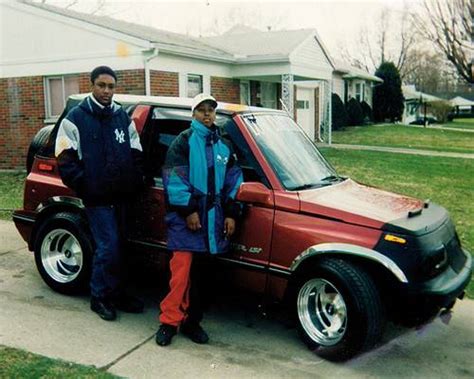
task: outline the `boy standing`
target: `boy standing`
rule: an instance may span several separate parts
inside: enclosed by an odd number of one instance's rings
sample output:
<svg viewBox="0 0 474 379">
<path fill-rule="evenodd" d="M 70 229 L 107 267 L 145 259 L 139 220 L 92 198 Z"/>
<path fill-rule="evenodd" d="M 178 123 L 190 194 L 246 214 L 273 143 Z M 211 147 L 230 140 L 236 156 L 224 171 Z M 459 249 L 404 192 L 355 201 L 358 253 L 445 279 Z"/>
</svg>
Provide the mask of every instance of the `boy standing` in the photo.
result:
<svg viewBox="0 0 474 379">
<path fill-rule="evenodd" d="M 178 328 L 195 343 L 207 343 L 209 338 L 200 325 L 203 313 L 199 291 L 196 287 L 196 260 L 206 254 L 216 254 L 226 252 L 229 246 L 229 239 L 235 232 L 235 220 L 239 212 L 239 208 L 234 199 L 242 180 L 242 171 L 236 164 L 236 158 L 229 143 L 221 138 L 215 124 L 217 102 L 211 95 L 199 94 L 194 98 L 192 107 L 193 117 L 190 128 L 181 133 L 170 146 L 167 155 L 163 175 L 168 211 L 166 217 L 168 232 L 168 247 L 173 253 L 170 263 L 171 276 L 169 293 L 161 303 L 160 327 L 156 334 L 156 344 L 163 346 L 169 345 Z"/>
</svg>

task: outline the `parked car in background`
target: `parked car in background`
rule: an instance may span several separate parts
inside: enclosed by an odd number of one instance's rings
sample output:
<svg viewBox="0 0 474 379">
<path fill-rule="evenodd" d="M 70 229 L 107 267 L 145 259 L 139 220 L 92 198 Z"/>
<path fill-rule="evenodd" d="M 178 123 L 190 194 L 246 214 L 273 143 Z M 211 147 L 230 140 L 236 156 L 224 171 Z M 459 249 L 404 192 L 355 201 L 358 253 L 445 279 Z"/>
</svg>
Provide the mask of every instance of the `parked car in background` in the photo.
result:
<svg viewBox="0 0 474 379">
<path fill-rule="evenodd" d="M 278 110 L 219 103 L 216 123 L 223 137 L 232 142 L 244 173 L 244 181 L 236 197 L 243 205 L 243 214 L 230 253 L 218 257 L 219 272 L 225 272 L 225 280 L 243 288 L 287 304 L 290 312 L 295 312 L 301 339 L 320 356 L 333 360 L 345 359 L 375 346 L 380 340 L 387 320 L 422 322 L 435 315 L 443 308 L 451 308 L 457 298 L 461 298 L 472 274 L 472 260 L 470 254 L 462 248 L 453 223 L 446 210 L 436 204 L 366 186 L 339 175 L 290 116 Z M 45 282 L 56 291 L 70 295 L 88 287 L 93 250 L 91 238 L 81 200 L 62 183 L 54 156 L 54 142 L 59 122 L 41 137 L 42 141 L 33 153 L 34 157 L 25 185 L 24 207 L 13 214 L 15 224 L 34 255 L 38 270 Z M 161 170 L 168 147 L 177 135 L 189 126 L 191 118 L 191 99 L 116 95 L 115 100 L 122 103 L 135 121 L 144 149 L 147 187 L 134 206 L 126 238 L 128 244 L 135 249 L 151 249 L 158 260 L 167 258 L 164 194 Z M 81 100 L 86 95 L 76 95 L 69 98 L 67 109 Z"/>
</svg>

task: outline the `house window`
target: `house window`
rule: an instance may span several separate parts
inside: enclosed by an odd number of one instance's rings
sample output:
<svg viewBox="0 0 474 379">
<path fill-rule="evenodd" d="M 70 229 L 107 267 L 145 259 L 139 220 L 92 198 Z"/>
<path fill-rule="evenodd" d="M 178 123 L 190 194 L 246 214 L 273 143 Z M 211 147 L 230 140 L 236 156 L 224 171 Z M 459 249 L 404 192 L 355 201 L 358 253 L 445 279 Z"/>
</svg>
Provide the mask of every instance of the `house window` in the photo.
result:
<svg viewBox="0 0 474 379">
<path fill-rule="evenodd" d="M 276 109 L 277 107 L 277 88 L 276 83 L 265 82 L 261 82 L 261 102 L 263 106 L 263 107 Z"/>
<path fill-rule="evenodd" d="M 365 97 L 364 96 L 365 92 L 365 88 L 364 83 L 356 83 L 355 87 L 356 89 L 355 98 L 360 102 L 364 101 Z"/>
<path fill-rule="evenodd" d="M 57 77 L 49 77 L 45 78 L 45 82 L 46 94 L 45 98 L 46 116 L 47 119 L 58 117 L 62 113 L 69 95 L 79 93 L 79 76 L 59 76 Z"/>
<path fill-rule="evenodd" d="M 240 103 L 245 105 L 249 105 L 251 104 L 250 93 L 250 82 L 248 81 L 242 81 L 241 79 L 240 84 Z"/>
<path fill-rule="evenodd" d="M 194 97 L 199 94 L 203 92 L 203 79 L 201 75 L 189 74 L 187 76 L 187 97 L 193 98 Z"/>
<path fill-rule="evenodd" d="M 297 100 L 296 103 L 296 108 L 299 109 L 309 109 L 309 100 Z"/>
</svg>

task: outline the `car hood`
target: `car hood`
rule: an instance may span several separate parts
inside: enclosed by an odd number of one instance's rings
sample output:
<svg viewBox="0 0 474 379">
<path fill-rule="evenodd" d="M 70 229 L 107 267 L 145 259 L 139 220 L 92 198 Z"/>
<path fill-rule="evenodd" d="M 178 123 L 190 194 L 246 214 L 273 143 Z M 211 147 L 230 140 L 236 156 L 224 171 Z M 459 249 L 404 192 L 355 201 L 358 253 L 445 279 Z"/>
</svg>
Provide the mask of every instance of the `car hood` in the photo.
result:
<svg viewBox="0 0 474 379">
<path fill-rule="evenodd" d="M 299 191 L 300 205 L 300 211 L 306 213 L 337 219 L 346 222 L 375 228 L 382 229 L 384 225 L 396 220 L 407 218 L 410 211 L 415 212 L 423 208 L 424 202 L 421 200 L 397 194 L 360 184 L 350 179 L 347 179 L 342 182 L 325 187 L 311 190 Z"/>
</svg>

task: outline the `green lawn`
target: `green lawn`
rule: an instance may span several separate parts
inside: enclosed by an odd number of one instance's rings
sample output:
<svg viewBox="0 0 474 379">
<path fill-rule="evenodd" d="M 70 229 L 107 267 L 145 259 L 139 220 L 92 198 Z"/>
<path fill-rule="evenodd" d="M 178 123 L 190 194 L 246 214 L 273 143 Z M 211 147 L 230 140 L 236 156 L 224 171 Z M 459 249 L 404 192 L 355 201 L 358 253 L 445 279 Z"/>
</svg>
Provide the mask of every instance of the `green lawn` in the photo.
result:
<svg viewBox="0 0 474 379">
<path fill-rule="evenodd" d="M 379 125 L 348 127 L 345 130 L 333 132 L 332 142 L 338 144 L 352 144 L 376 146 L 398 147 L 441 151 L 467 153 L 474 153 L 474 133 L 451 130 L 446 130 L 423 128 L 403 125 L 387 124 Z"/>
<path fill-rule="evenodd" d="M 11 213 L 10 209 L 17 209 L 22 207 L 23 201 L 23 186 L 26 174 L 24 173 L 8 173 L 4 172 L 0 174 L 0 219 L 7 220 L 11 220 Z"/>
<path fill-rule="evenodd" d="M 474 118 L 468 118 L 464 119 L 458 118 L 460 119 L 455 119 L 451 122 L 448 122 L 442 125 L 444 127 L 448 127 L 466 129 L 474 130 Z"/>
<path fill-rule="evenodd" d="M 449 212 L 454 221 L 463 246 L 473 254 L 474 248 L 474 160 L 453 158 L 431 157 L 403 154 L 367 151 L 341 150 L 329 148 L 320 149 L 324 155 L 341 174 L 349 176 L 355 180 L 391 191 L 423 199 L 429 199 L 445 207 Z M 474 299 L 474 281 L 472 281 L 468 289 L 469 296 Z"/>
<path fill-rule="evenodd" d="M 118 377 L 90 366 L 84 366 L 59 360 L 52 359 L 16 349 L 0 346 L 0 378 L 75 378 L 100 378 L 105 379 Z"/>
</svg>

